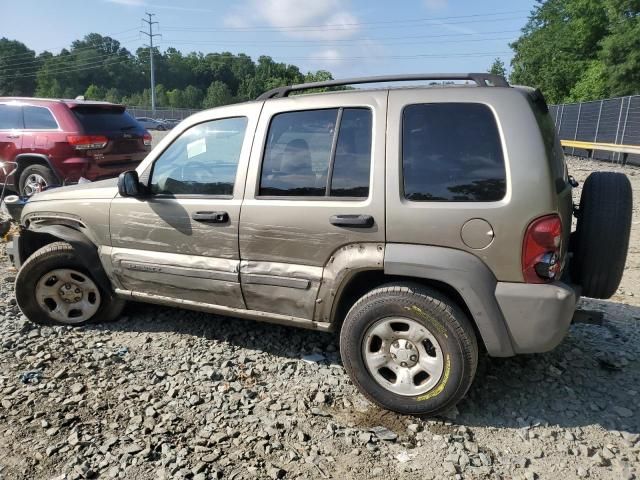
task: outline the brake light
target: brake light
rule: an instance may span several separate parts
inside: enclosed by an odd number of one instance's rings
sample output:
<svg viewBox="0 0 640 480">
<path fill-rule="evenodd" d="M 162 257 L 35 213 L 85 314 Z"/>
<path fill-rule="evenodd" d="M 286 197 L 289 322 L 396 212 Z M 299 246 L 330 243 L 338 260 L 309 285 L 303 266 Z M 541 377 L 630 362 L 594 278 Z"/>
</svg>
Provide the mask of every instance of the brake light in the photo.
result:
<svg viewBox="0 0 640 480">
<path fill-rule="evenodd" d="M 67 137 L 67 141 L 77 150 L 81 150 L 100 149 L 105 147 L 108 143 L 108 139 L 106 136 L 90 135 L 72 135 Z"/>
<path fill-rule="evenodd" d="M 562 222 L 558 215 L 554 214 L 538 218 L 529 224 L 524 238 L 522 256 L 522 269 L 525 282 L 530 283 L 544 283 L 555 279 L 559 273 L 561 266 L 560 252 L 561 254 Z"/>
<path fill-rule="evenodd" d="M 143 136 L 144 145 L 147 146 L 151 146 L 152 144 L 152 135 L 147 131 L 146 130 Z"/>
</svg>

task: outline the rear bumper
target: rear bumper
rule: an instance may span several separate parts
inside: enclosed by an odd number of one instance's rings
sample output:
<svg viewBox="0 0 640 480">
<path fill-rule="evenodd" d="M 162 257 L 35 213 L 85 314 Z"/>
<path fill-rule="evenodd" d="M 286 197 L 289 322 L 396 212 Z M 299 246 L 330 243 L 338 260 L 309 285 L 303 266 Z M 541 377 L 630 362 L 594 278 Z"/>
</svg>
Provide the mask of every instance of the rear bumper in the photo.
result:
<svg viewBox="0 0 640 480">
<path fill-rule="evenodd" d="M 54 169 L 62 184 L 66 185 L 77 183 L 80 177 L 93 181 L 116 177 L 124 171 L 135 169 L 146 156 L 148 152 L 142 152 L 129 155 L 120 155 L 107 161 L 100 162 L 93 158 L 89 157 L 76 157 L 68 158 L 54 165 Z"/>
<path fill-rule="evenodd" d="M 561 282 L 556 282 L 549 284 L 533 284 L 498 282 L 496 286 L 495 295 L 511 337 L 514 353 L 536 353 L 548 351 L 554 348 L 562 341 L 568 330 L 572 320 L 579 294 L 570 286 Z"/>
</svg>

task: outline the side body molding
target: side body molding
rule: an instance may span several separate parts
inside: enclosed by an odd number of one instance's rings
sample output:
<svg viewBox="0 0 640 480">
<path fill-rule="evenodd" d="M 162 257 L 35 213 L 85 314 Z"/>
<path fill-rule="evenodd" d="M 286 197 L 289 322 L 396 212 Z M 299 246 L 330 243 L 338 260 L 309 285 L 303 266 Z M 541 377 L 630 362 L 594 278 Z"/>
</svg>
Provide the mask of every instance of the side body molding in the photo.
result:
<svg viewBox="0 0 640 480">
<path fill-rule="evenodd" d="M 477 257 L 464 251 L 442 247 L 406 244 L 387 244 L 385 248 L 384 263 L 384 274 L 406 276 L 427 279 L 442 282 L 454 288 L 465 302 L 481 335 L 490 356 L 506 357 L 514 355 L 511 339 L 502 313 L 495 297 L 497 282 L 496 278 L 486 265 Z"/>
</svg>

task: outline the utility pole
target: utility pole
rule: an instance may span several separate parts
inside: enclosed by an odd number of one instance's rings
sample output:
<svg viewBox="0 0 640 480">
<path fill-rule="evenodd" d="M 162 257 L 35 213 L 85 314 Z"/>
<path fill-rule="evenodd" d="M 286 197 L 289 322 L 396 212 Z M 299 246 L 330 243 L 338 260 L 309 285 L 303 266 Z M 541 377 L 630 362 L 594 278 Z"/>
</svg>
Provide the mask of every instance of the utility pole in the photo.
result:
<svg viewBox="0 0 640 480">
<path fill-rule="evenodd" d="M 154 37 L 161 36 L 160 34 L 153 34 L 153 25 L 159 23 L 152 20 L 155 15 L 151 13 L 145 12 L 148 17 L 148 19 L 143 18 L 142 21 L 148 24 L 149 32 L 141 31 L 139 32 L 149 37 L 149 45 L 143 45 L 149 48 L 150 58 L 150 73 L 151 95 L 151 104 L 153 116 L 155 117 L 156 109 L 155 77 L 154 68 L 154 54 L 153 47 L 154 49 L 153 41 Z"/>
</svg>

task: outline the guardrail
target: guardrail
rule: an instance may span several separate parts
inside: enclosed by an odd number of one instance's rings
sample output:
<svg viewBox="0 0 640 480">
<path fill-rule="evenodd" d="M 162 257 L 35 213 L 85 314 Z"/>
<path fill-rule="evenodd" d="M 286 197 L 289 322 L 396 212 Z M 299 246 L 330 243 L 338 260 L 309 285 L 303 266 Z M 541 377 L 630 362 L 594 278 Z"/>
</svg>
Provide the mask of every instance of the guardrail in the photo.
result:
<svg viewBox="0 0 640 480">
<path fill-rule="evenodd" d="M 602 160 L 640 165 L 640 153 L 635 146 L 640 145 L 640 95 L 636 95 L 578 103 L 550 105 L 549 108 L 559 136 L 563 142 L 585 142 L 568 144 L 564 147 L 572 149 L 566 153 Z M 594 143 L 600 146 L 594 148 Z"/>
<path fill-rule="evenodd" d="M 561 145 L 566 148 L 578 149 L 586 151 L 587 154 L 587 158 L 594 158 L 594 152 L 599 151 L 614 152 L 619 153 L 618 160 L 622 165 L 626 165 L 628 161 L 629 155 L 640 155 L 640 146 L 632 145 L 625 145 L 610 143 L 591 142 L 574 140 L 561 140 Z"/>
</svg>

